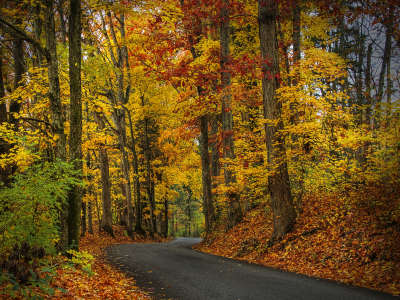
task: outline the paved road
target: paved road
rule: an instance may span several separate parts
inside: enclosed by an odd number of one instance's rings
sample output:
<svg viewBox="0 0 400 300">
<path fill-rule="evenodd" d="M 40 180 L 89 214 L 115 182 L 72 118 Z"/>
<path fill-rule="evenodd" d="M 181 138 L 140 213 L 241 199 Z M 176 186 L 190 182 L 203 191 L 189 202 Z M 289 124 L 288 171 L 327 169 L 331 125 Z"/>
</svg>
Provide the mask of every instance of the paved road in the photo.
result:
<svg viewBox="0 0 400 300">
<path fill-rule="evenodd" d="M 342 300 L 379 299 L 397 299 L 391 295 L 371 290 L 340 284 L 330 281 L 282 271 L 222 257 L 203 253 L 192 250 L 189 246 L 199 243 L 202 239 L 192 238 L 178 238 L 171 242 L 156 244 L 131 244 L 119 245 L 108 248 L 106 252 L 109 260 L 118 266 L 121 270 L 130 274 L 136 279 L 137 285 L 152 293 L 156 299 L 193 300 L 229 299 L 234 300 L 301 299 L 308 300 L 321 299 L 325 300 L 336 299 Z"/>
</svg>

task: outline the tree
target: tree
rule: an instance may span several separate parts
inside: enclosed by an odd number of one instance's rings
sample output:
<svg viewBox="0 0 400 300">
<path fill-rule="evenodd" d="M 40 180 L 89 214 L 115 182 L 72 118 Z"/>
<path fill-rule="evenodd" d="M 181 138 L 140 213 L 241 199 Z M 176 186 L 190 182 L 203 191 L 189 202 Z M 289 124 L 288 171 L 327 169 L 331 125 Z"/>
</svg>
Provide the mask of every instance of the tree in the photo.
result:
<svg viewBox="0 0 400 300">
<path fill-rule="evenodd" d="M 68 32 L 69 40 L 69 67 L 70 89 L 70 125 L 69 148 L 69 159 L 74 162 L 75 170 L 83 170 L 82 153 L 82 108 L 81 85 L 81 33 L 82 29 L 81 20 L 81 4 L 80 0 L 70 0 L 69 28 Z M 78 185 L 73 185 L 68 195 L 68 242 L 71 246 L 75 241 L 76 246 L 75 250 L 79 251 L 80 224 L 82 195 L 82 188 Z M 82 173 L 78 178 L 82 179 Z"/>
<path fill-rule="evenodd" d="M 228 187 L 232 187 L 236 183 L 236 179 L 229 162 L 235 159 L 233 128 L 233 116 L 231 100 L 231 76 L 229 68 L 228 70 L 229 56 L 229 42 L 230 38 L 229 27 L 229 8 L 228 10 L 229 0 L 224 0 L 222 4 L 221 13 L 220 38 L 221 56 L 221 88 L 223 92 L 222 101 L 222 125 L 224 162 L 224 167 L 225 185 Z M 242 211 L 239 200 L 239 195 L 234 190 L 230 190 L 227 192 L 228 206 L 228 228 L 231 228 L 237 224 L 242 218 Z"/>
<path fill-rule="evenodd" d="M 99 146 L 99 157 L 101 173 L 101 178 L 102 208 L 103 214 L 101 222 L 101 228 L 112 236 L 114 236 L 112 225 L 112 213 L 111 208 L 112 210 L 111 193 L 111 183 L 109 173 L 109 161 L 106 144 L 105 146 L 104 144 Z M 96 111 L 93 111 L 94 117 L 99 128 L 102 132 L 105 128 L 105 125 L 103 120 Z"/>
<path fill-rule="evenodd" d="M 274 230 L 273 235 L 274 240 L 284 237 L 293 227 L 296 215 L 291 193 L 289 177 L 285 155 L 285 139 L 279 131 L 283 129 L 283 125 L 281 111 L 281 104 L 276 97 L 276 91 L 279 87 L 279 73 L 278 52 L 276 32 L 276 18 L 277 10 L 275 2 L 272 0 L 258 2 L 260 49 L 262 61 L 262 71 L 263 73 L 262 84 L 264 116 L 267 122 L 265 126 L 266 136 L 268 169 L 269 171 L 268 182 L 272 205 Z"/>
</svg>

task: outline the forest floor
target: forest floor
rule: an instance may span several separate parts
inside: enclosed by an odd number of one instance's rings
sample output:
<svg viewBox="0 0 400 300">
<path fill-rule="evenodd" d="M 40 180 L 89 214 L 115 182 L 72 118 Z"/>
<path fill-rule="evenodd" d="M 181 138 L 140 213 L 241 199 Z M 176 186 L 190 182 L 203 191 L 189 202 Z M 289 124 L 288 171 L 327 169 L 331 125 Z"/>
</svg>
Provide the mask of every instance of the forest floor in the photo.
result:
<svg viewBox="0 0 400 300">
<path fill-rule="evenodd" d="M 80 251 L 86 251 L 94 257 L 91 267 L 93 273 L 89 275 L 81 266 L 77 265 L 72 268 L 68 268 L 68 259 L 63 256 L 56 256 L 49 259 L 52 265 L 56 265 L 55 272 L 57 273 L 50 285 L 55 291 L 55 295 L 51 296 L 42 292 L 38 288 L 32 289 L 35 293 L 44 299 L 105 299 L 152 299 L 151 296 L 137 287 L 134 280 L 106 262 L 103 250 L 107 247 L 118 244 L 139 243 L 157 243 L 172 240 L 172 238 L 163 238 L 157 237 L 153 240 L 149 238 L 144 239 L 134 233 L 134 239 L 125 235 L 125 228 L 121 226 L 115 225 L 113 227 L 116 238 L 112 238 L 109 234 L 103 231 L 96 231 L 92 234 L 88 233 L 80 239 Z M 16 292 L 16 298 L 13 298 L 7 294 L 0 295 L 0 299 L 23 299 L 21 292 Z M 11 286 L 4 283 L 0 285 L 0 293 Z M 64 293 L 55 288 L 60 287 L 69 293 Z"/>
<path fill-rule="evenodd" d="M 398 193 L 394 192 L 381 197 L 367 197 L 363 200 L 351 201 L 343 197 L 322 195 L 305 197 L 303 201 L 304 211 L 295 226 L 294 230 L 283 240 L 270 247 L 266 246 L 272 234 L 272 215 L 270 207 L 265 203 L 246 213 L 242 221 L 228 232 L 225 224 L 219 224 L 211 234 L 199 244 L 192 248 L 208 253 L 241 260 L 266 266 L 317 277 L 329 279 L 343 283 L 379 290 L 396 295 L 400 295 L 400 203 Z"/>
</svg>

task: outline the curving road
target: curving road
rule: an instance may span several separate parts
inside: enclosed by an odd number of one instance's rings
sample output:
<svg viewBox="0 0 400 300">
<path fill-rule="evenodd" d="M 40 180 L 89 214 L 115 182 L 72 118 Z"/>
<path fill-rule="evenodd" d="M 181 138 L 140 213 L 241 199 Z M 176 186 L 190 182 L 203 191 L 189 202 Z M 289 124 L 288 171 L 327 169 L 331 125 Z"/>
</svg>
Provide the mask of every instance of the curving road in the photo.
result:
<svg viewBox="0 0 400 300">
<path fill-rule="evenodd" d="M 325 300 L 334 299 L 345 300 L 378 299 L 396 299 L 391 295 L 367 289 L 340 284 L 327 280 L 319 279 L 235 260 L 191 250 L 190 246 L 200 242 L 200 238 L 178 238 L 170 242 L 155 244 L 129 244 L 112 246 L 106 250 L 107 257 L 111 263 L 117 266 L 123 271 L 135 278 L 138 286 L 151 293 L 157 299 L 194 300 L 228 299 L 233 300 L 302 299 L 306 300 L 321 299 Z"/>
</svg>

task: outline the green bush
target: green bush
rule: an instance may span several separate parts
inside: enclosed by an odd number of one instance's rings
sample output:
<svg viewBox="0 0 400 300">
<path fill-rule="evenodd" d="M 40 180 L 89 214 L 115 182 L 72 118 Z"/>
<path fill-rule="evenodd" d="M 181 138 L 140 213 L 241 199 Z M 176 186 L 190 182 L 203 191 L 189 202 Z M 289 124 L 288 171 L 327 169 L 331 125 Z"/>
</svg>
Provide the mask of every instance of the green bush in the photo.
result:
<svg viewBox="0 0 400 300">
<path fill-rule="evenodd" d="M 19 246 L 26 241 L 32 247 L 44 247 L 47 253 L 55 253 L 54 245 L 56 244 L 59 238 L 58 229 L 59 217 L 58 217 L 62 202 L 66 201 L 68 190 L 70 185 L 83 183 L 75 178 L 76 173 L 73 169 L 72 164 L 57 160 L 54 162 L 44 162 L 33 164 L 23 172 L 12 176 L 10 187 L 1 187 L 0 200 L 0 234 L 1 252 L 7 252 L 16 242 Z"/>
</svg>

